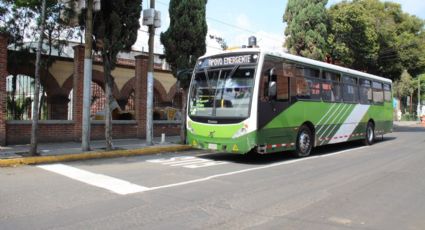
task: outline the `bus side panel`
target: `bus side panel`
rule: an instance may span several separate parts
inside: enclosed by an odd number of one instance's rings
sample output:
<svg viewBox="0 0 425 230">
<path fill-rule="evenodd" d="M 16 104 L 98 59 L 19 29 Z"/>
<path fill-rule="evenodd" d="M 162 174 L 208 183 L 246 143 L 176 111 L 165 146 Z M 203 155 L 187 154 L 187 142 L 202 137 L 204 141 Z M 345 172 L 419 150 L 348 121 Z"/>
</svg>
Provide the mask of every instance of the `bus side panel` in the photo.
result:
<svg viewBox="0 0 425 230">
<path fill-rule="evenodd" d="M 380 105 L 371 105 L 371 107 L 368 113 L 369 116 L 367 120 L 363 121 L 367 123 L 369 120 L 373 120 L 375 124 L 375 132 L 378 136 L 379 135 L 392 132 L 393 128 L 393 107 L 391 102 L 385 102 L 384 104 Z"/>
<path fill-rule="evenodd" d="M 310 122 L 315 128 L 314 132 L 321 126 L 317 126 L 318 122 L 324 123 L 326 119 L 322 118 L 326 113 L 334 104 L 329 103 L 309 101 L 298 101 L 278 113 L 277 110 L 273 108 L 276 102 L 267 103 L 270 107 L 268 110 L 263 108 L 266 106 L 259 106 L 259 112 L 258 114 L 259 124 L 263 123 L 266 118 L 273 117 L 262 127 L 259 125 L 259 129 L 257 137 L 257 142 L 259 146 L 262 146 L 267 148 L 266 152 L 275 152 L 287 150 L 294 150 L 299 127 L 306 122 Z M 273 112 L 273 116 L 269 115 Z"/>
<path fill-rule="evenodd" d="M 266 148 L 266 152 L 274 152 L 295 149 L 295 144 L 299 127 L 304 123 L 308 122 L 312 124 L 314 128 L 313 132 L 315 136 L 316 146 L 355 140 L 364 139 L 366 127 L 369 120 L 375 121 L 375 131 L 377 135 L 387 133 L 392 131 L 392 108 L 389 102 L 382 105 L 370 105 L 347 103 L 331 103 L 316 101 L 298 101 L 281 112 L 277 114 L 263 127 L 259 129 L 257 139 L 258 145 Z M 259 111 L 259 119 L 264 118 L 263 113 L 268 110 L 263 109 Z M 271 107 L 274 103 L 269 103 Z"/>
<path fill-rule="evenodd" d="M 392 132 L 392 108 L 389 102 L 384 105 L 362 105 L 358 104 L 354 106 L 358 107 L 361 106 L 367 109 L 364 114 L 358 123 L 350 123 L 345 120 L 340 126 L 340 130 L 349 130 L 350 132 L 341 132 L 339 131 L 323 138 L 319 138 L 318 145 L 322 145 L 357 140 L 364 139 L 366 135 L 366 129 L 369 121 L 372 121 L 375 125 L 375 135 L 382 135 L 386 133 Z M 351 128 L 346 128 L 351 126 Z M 352 127 L 354 129 L 352 132 Z"/>
</svg>

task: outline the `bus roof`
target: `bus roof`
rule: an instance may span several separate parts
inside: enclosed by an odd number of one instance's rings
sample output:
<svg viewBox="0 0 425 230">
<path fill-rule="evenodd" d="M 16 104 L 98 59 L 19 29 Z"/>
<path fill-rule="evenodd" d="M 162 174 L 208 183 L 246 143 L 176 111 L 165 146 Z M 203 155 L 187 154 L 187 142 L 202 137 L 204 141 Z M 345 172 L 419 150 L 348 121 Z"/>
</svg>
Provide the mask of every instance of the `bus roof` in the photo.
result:
<svg viewBox="0 0 425 230">
<path fill-rule="evenodd" d="M 328 70 L 333 71 L 332 70 L 351 75 L 360 76 L 367 78 L 371 80 L 375 80 L 391 84 L 393 80 L 386 78 L 382 77 L 364 72 L 359 71 L 340 66 L 332 64 L 303 57 L 283 52 L 276 52 L 264 51 L 259 48 L 242 48 L 238 49 L 226 50 L 219 54 L 207 55 L 200 58 L 205 58 L 211 56 L 216 56 L 222 54 L 237 53 L 245 53 L 259 52 L 263 55 L 269 55 L 282 58 L 296 62 L 303 63 L 314 66 L 324 68 Z"/>
</svg>

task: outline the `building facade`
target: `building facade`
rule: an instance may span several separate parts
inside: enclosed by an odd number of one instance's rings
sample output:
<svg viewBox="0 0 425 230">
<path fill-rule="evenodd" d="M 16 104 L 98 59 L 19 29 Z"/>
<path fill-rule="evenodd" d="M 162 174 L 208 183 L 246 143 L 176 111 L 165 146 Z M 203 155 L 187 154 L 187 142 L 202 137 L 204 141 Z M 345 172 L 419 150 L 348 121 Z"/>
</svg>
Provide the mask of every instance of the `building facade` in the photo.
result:
<svg viewBox="0 0 425 230">
<path fill-rule="evenodd" d="M 41 118 L 39 122 L 39 142 L 81 141 L 82 123 L 84 52 L 84 45 L 74 45 L 72 57 L 62 57 L 56 56 L 50 57 L 49 65 L 41 71 L 41 92 L 40 96 Z M 0 35 L 0 145 L 21 144 L 30 143 L 32 98 L 33 80 L 35 68 L 34 61 L 23 62 L 17 66 L 9 61 L 16 51 L 7 48 L 7 35 Z M 120 55 L 116 67 L 111 74 L 114 79 L 113 98 L 115 99 L 113 109 L 113 138 L 145 138 L 146 126 L 147 70 L 147 54 L 134 52 L 130 55 Z M 155 65 L 154 78 L 154 135 L 158 136 L 162 133 L 169 135 L 178 135 L 180 130 L 181 107 L 183 95 L 177 88 L 177 82 L 169 70 L 163 68 L 164 64 L 159 63 Z M 93 61 L 91 111 L 91 139 L 104 139 L 104 85 L 103 66 L 100 58 L 95 56 Z M 43 56 L 44 60 L 49 57 Z"/>
</svg>

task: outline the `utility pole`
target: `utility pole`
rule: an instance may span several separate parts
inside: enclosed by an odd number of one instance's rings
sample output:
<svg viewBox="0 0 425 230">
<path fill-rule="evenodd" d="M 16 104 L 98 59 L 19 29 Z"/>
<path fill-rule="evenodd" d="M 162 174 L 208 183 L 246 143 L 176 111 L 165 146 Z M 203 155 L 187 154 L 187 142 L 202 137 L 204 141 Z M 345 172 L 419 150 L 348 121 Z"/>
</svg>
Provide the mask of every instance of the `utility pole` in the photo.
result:
<svg viewBox="0 0 425 230">
<path fill-rule="evenodd" d="M 418 121 L 422 120 L 421 119 L 421 114 L 422 110 L 421 103 L 421 80 L 419 75 L 418 78 L 418 104 L 417 113 Z"/>
<path fill-rule="evenodd" d="M 90 151 L 90 139 L 91 123 L 90 119 L 91 93 L 92 71 L 92 44 L 93 22 L 93 0 L 86 0 L 87 13 L 86 14 L 85 42 L 84 68 L 83 96 L 83 106 L 82 129 L 82 151 Z"/>
<path fill-rule="evenodd" d="M 154 60 L 154 41 L 155 29 L 154 25 L 149 25 L 149 41 L 148 39 L 149 49 L 148 67 L 147 76 L 147 112 L 146 119 L 147 117 L 146 134 L 146 144 L 150 146 L 151 145 L 153 145 L 153 93 L 154 85 L 153 76 L 154 66 L 153 68 Z M 155 0 L 150 0 L 150 8 L 153 9 L 155 8 Z"/>
<path fill-rule="evenodd" d="M 154 79 L 154 44 L 155 28 L 159 28 L 161 24 L 160 13 L 159 11 L 155 11 L 155 0 L 150 0 L 150 8 L 143 10 L 143 25 L 148 26 L 149 30 L 149 38 L 148 42 L 149 48 L 149 52 L 147 72 L 147 94 L 146 117 L 146 144 L 149 146 L 153 145 L 153 101 Z"/>
</svg>

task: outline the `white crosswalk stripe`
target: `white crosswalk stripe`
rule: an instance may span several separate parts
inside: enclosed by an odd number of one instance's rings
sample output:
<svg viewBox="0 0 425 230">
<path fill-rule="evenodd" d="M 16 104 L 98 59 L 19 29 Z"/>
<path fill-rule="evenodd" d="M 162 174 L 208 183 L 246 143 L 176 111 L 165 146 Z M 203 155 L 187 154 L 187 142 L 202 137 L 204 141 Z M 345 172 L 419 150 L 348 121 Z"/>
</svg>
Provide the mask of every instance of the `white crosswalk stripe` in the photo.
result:
<svg viewBox="0 0 425 230">
<path fill-rule="evenodd" d="M 36 167 L 38 167 L 67 177 L 87 184 L 108 190 L 121 195 L 126 195 L 128 194 L 142 192 L 148 190 L 149 188 L 134 184 L 123 180 L 100 174 L 98 174 L 62 164 L 51 164 L 47 165 L 40 165 Z"/>
<path fill-rule="evenodd" d="M 200 158 L 192 156 L 179 156 L 181 157 L 163 158 L 159 159 L 147 160 L 147 162 L 153 163 L 157 163 L 170 166 L 177 167 L 177 166 L 187 168 L 193 169 L 198 168 L 215 166 L 220 165 L 227 164 L 228 162 L 221 161 L 217 161 L 205 159 Z"/>
</svg>

